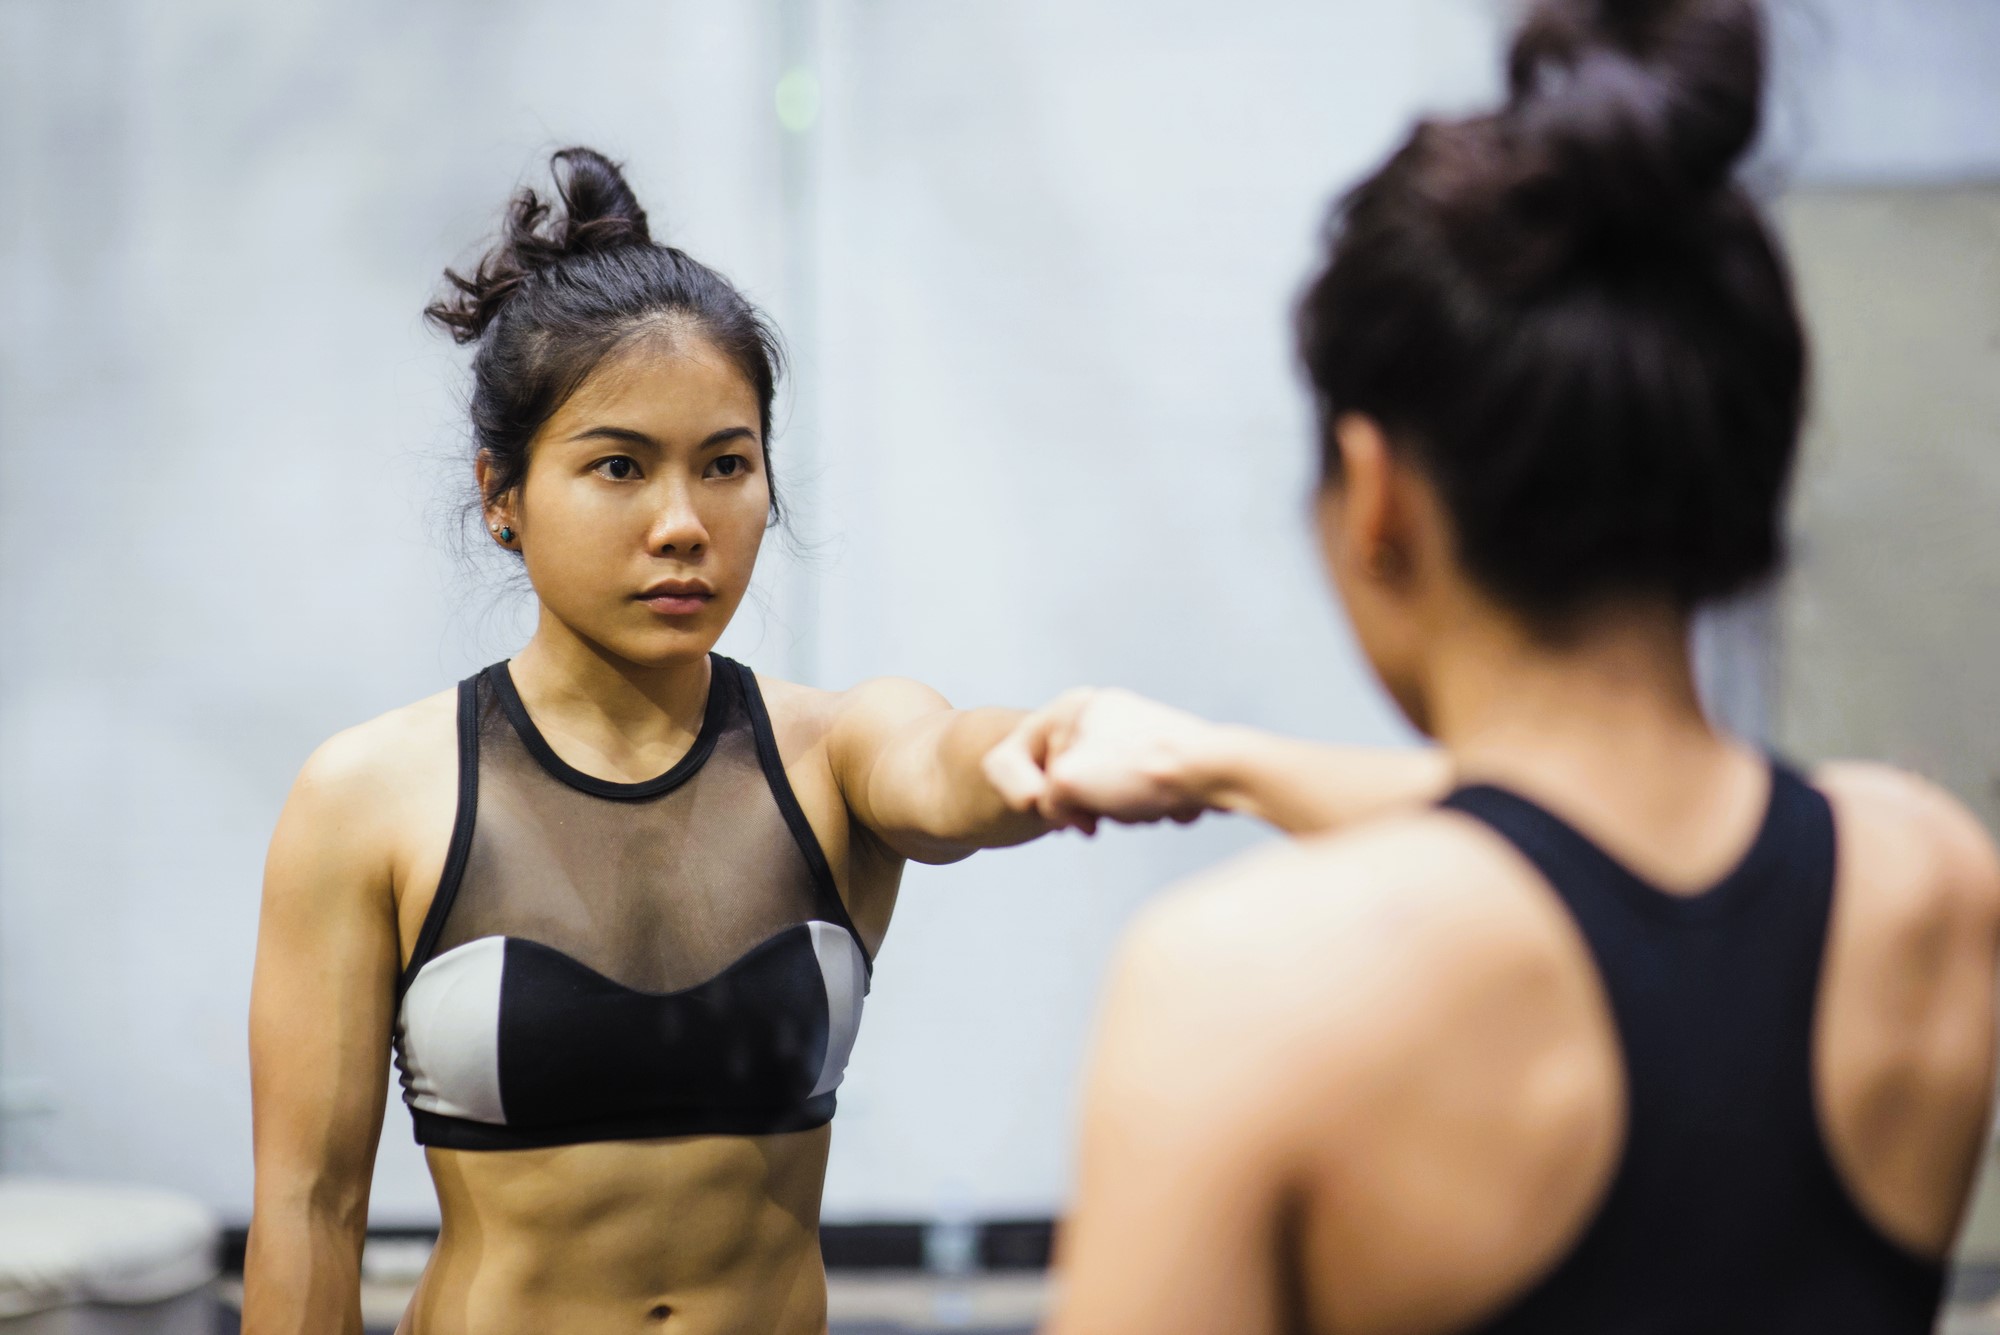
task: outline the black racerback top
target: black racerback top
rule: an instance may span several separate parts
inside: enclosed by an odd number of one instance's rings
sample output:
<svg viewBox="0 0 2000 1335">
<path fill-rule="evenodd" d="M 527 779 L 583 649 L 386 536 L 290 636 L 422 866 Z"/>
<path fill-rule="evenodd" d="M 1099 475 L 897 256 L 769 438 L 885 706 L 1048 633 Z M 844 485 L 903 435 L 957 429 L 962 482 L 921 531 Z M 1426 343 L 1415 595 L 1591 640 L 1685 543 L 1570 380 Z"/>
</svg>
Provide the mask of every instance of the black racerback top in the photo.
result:
<svg viewBox="0 0 2000 1335">
<path fill-rule="evenodd" d="M 700 731 L 686 755 L 664 774 L 643 783 L 606 782 L 560 760 L 525 710 L 504 662 L 460 683 L 458 716 L 459 800 L 446 866 L 398 990 L 396 1057 L 418 1142 L 460 1150 L 504 1149 L 696 1134 L 767 1134 L 826 1124 L 857 1031 L 870 968 L 822 851 L 788 782 L 754 673 L 725 657 L 710 655 L 710 689 Z"/>
<path fill-rule="evenodd" d="M 1554 888 L 1584 936 L 1610 1003 L 1626 1070 L 1629 1116 L 1621 1159 L 1598 1211 L 1566 1258 L 1497 1316 L 1473 1328 L 1482 1335 L 1923 1335 L 1932 1330 L 1942 1293 L 1943 1269 L 1890 1241 L 1862 1215 L 1831 1161 L 1820 1130 L 1812 1079 L 1813 1020 L 1835 882 L 1835 829 L 1828 801 L 1788 767 L 1774 763 L 1769 810 L 1740 865 L 1704 894 L 1678 897 L 1645 882 L 1559 818 L 1525 798 L 1487 784 L 1460 788 L 1442 804 L 1488 824 L 1529 859 Z"/>
</svg>

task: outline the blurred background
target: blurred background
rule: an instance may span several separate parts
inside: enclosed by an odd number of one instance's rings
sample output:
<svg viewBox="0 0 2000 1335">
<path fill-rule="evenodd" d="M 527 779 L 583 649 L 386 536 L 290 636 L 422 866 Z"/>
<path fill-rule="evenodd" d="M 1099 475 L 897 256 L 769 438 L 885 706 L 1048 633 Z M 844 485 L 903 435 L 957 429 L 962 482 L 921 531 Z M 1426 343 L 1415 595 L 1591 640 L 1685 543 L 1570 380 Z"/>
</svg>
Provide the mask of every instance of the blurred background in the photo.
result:
<svg viewBox="0 0 2000 1335">
<path fill-rule="evenodd" d="M 463 354 L 419 319 L 445 264 L 474 259 L 516 184 L 541 181 L 550 149 L 584 142 L 626 162 L 656 232 L 729 274 L 776 317 L 795 359 L 773 452 L 792 515 L 723 649 L 765 671 L 836 689 L 884 672 L 924 679 L 961 704 L 1033 704 L 1074 683 L 1123 684 L 1206 714 L 1328 739 L 1380 743 L 1407 735 L 1357 661 L 1319 577 L 1306 523 L 1311 446 L 1286 323 L 1328 202 L 1423 114 L 1491 100 L 1510 7 L 1493 0 L 571 0 L 436 0 L 420 7 L 374 0 L 0 0 L 0 903 L 0 1174 L 147 1183 L 191 1197 L 240 1240 L 252 1188 L 245 1024 L 263 849 L 293 773 L 320 739 L 511 654 L 531 625 L 524 589 L 460 525 L 470 485 Z M 1770 126 L 1753 173 L 1787 235 L 1817 347 L 1816 413 L 1797 496 L 1791 573 L 1704 624 L 1699 659 L 1717 713 L 1806 761 L 1843 753 L 1898 760 L 1944 782 L 2000 831 L 2000 4 L 1992 0 L 1780 0 Z M 1034 1265 L 1067 1192 L 1074 1092 L 1100 972 L 1122 920 L 1157 888 L 1266 836 L 1215 819 L 1192 829 L 1069 837 L 909 875 L 840 1102 L 825 1214 L 863 1258 L 973 1236 L 972 1258 Z M 371 1207 L 382 1237 L 422 1240 L 436 1204 L 398 1101 L 387 1115 Z M 2000 1288 L 2000 1211 L 1982 1196 L 1963 1254 Z"/>
</svg>

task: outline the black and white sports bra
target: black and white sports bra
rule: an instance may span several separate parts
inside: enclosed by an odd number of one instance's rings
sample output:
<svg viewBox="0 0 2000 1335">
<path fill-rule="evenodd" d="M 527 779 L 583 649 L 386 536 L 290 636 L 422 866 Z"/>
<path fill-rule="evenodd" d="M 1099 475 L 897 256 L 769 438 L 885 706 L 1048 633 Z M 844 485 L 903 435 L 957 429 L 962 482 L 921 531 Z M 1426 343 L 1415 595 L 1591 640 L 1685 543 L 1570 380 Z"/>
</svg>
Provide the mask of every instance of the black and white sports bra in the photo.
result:
<svg viewBox="0 0 2000 1335">
<path fill-rule="evenodd" d="M 871 973 L 822 851 L 787 781 L 754 673 L 714 654 L 704 722 L 691 749 L 670 771 L 644 783 L 615 783 L 584 774 L 559 759 L 528 715 L 502 662 L 461 683 L 458 700 L 459 798 L 446 865 L 398 990 L 395 1056 L 418 1143 L 457 1149 L 505 1149 L 696 1134 L 754 1135 L 809 1129 L 830 1121 Z"/>
</svg>

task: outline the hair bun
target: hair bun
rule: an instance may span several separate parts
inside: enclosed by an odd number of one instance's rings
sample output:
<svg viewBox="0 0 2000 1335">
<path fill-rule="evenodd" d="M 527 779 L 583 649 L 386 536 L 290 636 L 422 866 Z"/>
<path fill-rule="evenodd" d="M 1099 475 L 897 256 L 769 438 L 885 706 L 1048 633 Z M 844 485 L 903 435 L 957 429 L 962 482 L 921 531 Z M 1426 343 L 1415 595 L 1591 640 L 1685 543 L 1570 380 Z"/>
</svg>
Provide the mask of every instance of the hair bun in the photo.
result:
<svg viewBox="0 0 2000 1335">
<path fill-rule="evenodd" d="M 652 243 L 647 217 L 617 164 L 587 146 L 558 149 L 550 158 L 555 198 L 547 199 L 528 186 L 511 200 L 500 238 L 468 277 L 448 268 L 444 275 L 453 292 L 427 307 L 424 315 L 447 330 L 460 344 L 477 341 L 511 298 L 532 276 L 575 256 Z"/>
<path fill-rule="evenodd" d="M 1509 55 L 1510 96 L 1500 121 L 1514 144 L 1519 187 L 1544 199 L 1543 216 L 1566 214 L 1580 234 L 1595 233 L 1604 226 L 1648 230 L 1671 227 L 1730 184 L 1734 166 L 1758 131 L 1764 70 L 1764 29 L 1755 0 L 1540 0 L 1531 9 Z"/>
</svg>

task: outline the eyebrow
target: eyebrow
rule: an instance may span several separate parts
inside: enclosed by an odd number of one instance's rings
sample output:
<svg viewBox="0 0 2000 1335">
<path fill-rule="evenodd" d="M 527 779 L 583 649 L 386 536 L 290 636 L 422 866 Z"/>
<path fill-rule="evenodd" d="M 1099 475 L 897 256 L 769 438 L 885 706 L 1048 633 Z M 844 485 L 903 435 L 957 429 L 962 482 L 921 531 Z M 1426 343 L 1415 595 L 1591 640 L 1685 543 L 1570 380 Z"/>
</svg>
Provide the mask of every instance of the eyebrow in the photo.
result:
<svg viewBox="0 0 2000 1335">
<path fill-rule="evenodd" d="M 658 441 L 645 433 L 630 429 L 612 426 L 596 426 L 580 431 L 569 438 L 572 442 L 593 439 L 613 440 L 651 448 L 657 450 L 661 448 Z M 700 443 L 697 450 L 706 450 L 740 439 L 756 440 L 756 433 L 746 426 L 734 426 L 719 430 L 711 434 Z"/>
</svg>

